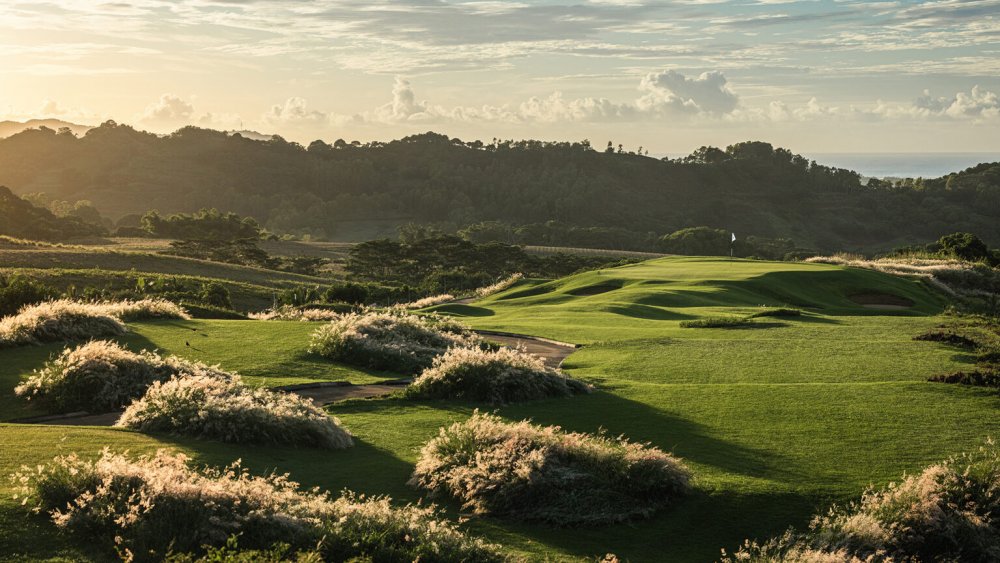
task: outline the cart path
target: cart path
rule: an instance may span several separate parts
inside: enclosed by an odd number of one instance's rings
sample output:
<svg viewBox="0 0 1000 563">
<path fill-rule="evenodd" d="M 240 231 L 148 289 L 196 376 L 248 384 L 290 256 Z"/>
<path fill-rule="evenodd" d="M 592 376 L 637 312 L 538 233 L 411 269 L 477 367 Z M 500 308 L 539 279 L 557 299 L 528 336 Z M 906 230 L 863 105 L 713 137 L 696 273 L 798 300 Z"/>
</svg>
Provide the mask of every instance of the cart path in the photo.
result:
<svg viewBox="0 0 1000 563">
<path fill-rule="evenodd" d="M 293 393 L 312 400 L 320 407 L 343 400 L 387 396 L 402 389 L 412 380 L 402 379 L 372 384 L 355 385 L 345 382 L 324 382 L 273 388 L 273 390 Z M 542 358 L 546 365 L 554 368 L 560 366 L 564 359 L 576 350 L 576 345 L 523 335 L 485 331 L 477 331 L 485 340 L 509 347 L 520 348 L 529 353 Z M 9 421 L 15 423 L 80 426 L 113 426 L 120 416 L 122 411 L 109 413 L 93 414 L 83 412 L 58 415 L 34 417 Z"/>
</svg>

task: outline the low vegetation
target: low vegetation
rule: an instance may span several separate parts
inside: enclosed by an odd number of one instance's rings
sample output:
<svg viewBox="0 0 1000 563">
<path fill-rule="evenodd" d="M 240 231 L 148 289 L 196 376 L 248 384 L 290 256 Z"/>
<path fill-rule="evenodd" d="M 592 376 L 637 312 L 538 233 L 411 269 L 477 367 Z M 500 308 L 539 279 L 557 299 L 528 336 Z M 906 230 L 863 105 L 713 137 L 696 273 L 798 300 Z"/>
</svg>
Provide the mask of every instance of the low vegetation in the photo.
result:
<svg viewBox="0 0 1000 563">
<path fill-rule="evenodd" d="M 476 348 L 454 348 L 435 359 L 433 365 L 422 372 L 406 390 L 407 396 L 423 398 L 454 399 L 488 403 L 497 405 L 546 398 L 571 396 L 590 392 L 590 388 L 584 383 L 568 377 L 558 370 L 547 367 L 541 359 L 518 350 L 505 348 L 489 351 Z"/>
<path fill-rule="evenodd" d="M 485 286 L 476 289 L 475 293 L 477 297 L 484 298 L 508 289 L 513 286 L 524 277 L 522 273 L 517 272 L 492 284 Z"/>
<path fill-rule="evenodd" d="M 338 311 L 329 309 L 308 307 L 310 306 L 298 307 L 289 305 L 285 305 L 257 313 L 250 313 L 248 317 L 255 320 L 308 321 L 332 321 L 337 319 L 342 315 Z"/>
<path fill-rule="evenodd" d="M 845 506 L 834 506 L 825 514 L 816 516 L 805 533 L 790 532 L 764 543 L 748 542 L 725 562 L 889 561 L 1000 561 L 1000 466 L 1000 449 L 991 442 L 979 450 L 926 468 L 922 472 L 882 488 L 870 488 L 858 501 Z"/>
<path fill-rule="evenodd" d="M 247 387 L 236 377 L 225 379 L 203 376 L 175 378 L 165 382 L 155 381 L 142 397 L 128 406 L 116 425 L 145 432 L 161 432 L 234 443 L 258 443 L 317 447 L 331 449 L 347 448 L 354 445 L 350 433 L 340 426 L 339 421 L 330 417 L 308 399 L 295 395 Z"/>
<path fill-rule="evenodd" d="M 388 498 L 366 498 L 347 493 L 336 499 L 315 490 L 304 491 L 286 475 L 252 476 L 237 463 L 222 469 L 192 470 L 187 456 L 160 451 L 155 455 L 133 458 L 106 450 L 93 462 L 69 454 L 33 468 L 26 467 L 13 477 L 23 504 L 50 519 L 57 527 L 138 560 L 161 560 L 169 551 L 199 553 L 207 548 L 225 546 L 234 533 L 240 535 L 241 547 L 248 549 L 271 549 L 278 541 L 296 549 L 318 549 L 325 561 L 342 561 L 357 557 L 380 561 L 448 561 L 499 562 L 507 559 L 498 547 L 464 535 L 452 524 L 440 518 L 433 507 L 393 506 Z"/>
<path fill-rule="evenodd" d="M 679 323 L 681 328 L 743 328 L 751 326 L 755 323 L 749 317 L 717 316 L 683 321 Z"/>
<path fill-rule="evenodd" d="M 763 308 L 762 310 L 752 313 L 745 318 L 749 319 L 771 317 L 797 317 L 802 316 L 802 310 L 791 308 Z"/>
<path fill-rule="evenodd" d="M 109 412 L 123 407 L 143 396 L 152 385 L 175 378 L 192 377 L 228 381 L 236 376 L 218 368 L 172 356 L 164 358 L 153 352 L 145 351 L 134 353 L 111 341 L 93 341 L 72 349 L 68 348 L 15 388 L 15 393 L 31 401 L 40 403 L 57 412 L 83 411 L 94 412 Z"/>
<path fill-rule="evenodd" d="M 411 485 L 454 498 L 474 512 L 542 522 L 558 526 L 610 524 L 652 515 L 656 511 L 674 502 L 689 490 L 690 472 L 680 460 L 654 447 L 605 436 L 566 432 L 555 426 L 540 427 L 526 421 L 508 423 L 496 416 L 477 412 L 469 419 L 441 429 L 438 435 L 424 446 L 410 481 Z"/>
<path fill-rule="evenodd" d="M 189 319 L 188 314 L 180 307 L 163 299 L 146 299 L 134 301 L 102 302 L 88 303 L 62 299 L 24 307 L 15 315 L 0 319 L 0 347 L 70 340 L 80 340 L 121 335 L 128 331 L 122 321 L 130 321 L 156 319 Z"/>
<path fill-rule="evenodd" d="M 420 309 L 453 301 L 456 299 L 454 295 L 448 294 L 441 294 L 439 295 L 429 296 L 410 302 L 399 305 L 400 308 L 407 309 Z"/>
<path fill-rule="evenodd" d="M 310 351 L 329 359 L 369 368 L 409 373 L 414 373 L 431 366 L 435 357 L 445 353 L 448 349 L 468 347 L 477 343 L 478 339 L 457 321 L 412 315 L 397 311 L 380 312 L 371 312 L 346 314 L 323 326 L 313 334 Z"/>
<path fill-rule="evenodd" d="M 126 326 L 120 319 L 99 307 L 69 300 L 58 300 L 25 307 L 15 315 L 0 319 L 0 347 L 14 346 L 50 342 L 119 336 L 127 332 Z"/>
</svg>

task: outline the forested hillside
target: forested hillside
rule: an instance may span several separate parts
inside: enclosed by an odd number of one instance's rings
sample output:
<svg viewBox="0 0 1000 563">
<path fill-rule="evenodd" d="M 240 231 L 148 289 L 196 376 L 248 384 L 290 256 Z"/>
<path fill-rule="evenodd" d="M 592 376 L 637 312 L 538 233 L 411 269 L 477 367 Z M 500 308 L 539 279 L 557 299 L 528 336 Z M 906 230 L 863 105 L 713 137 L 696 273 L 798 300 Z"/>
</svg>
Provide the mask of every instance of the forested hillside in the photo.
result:
<svg viewBox="0 0 1000 563">
<path fill-rule="evenodd" d="M 611 149 L 596 150 L 588 143 L 545 143 L 537 141 L 464 142 L 431 132 L 387 143 L 315 142 L 306 147 L 280 139 L 258 141 L 189 126 L 163 138 L 110 122 L 79 136 L 45 129 L 27 131 L 0 140 L 0 183 L 21 194 L 39 192 L 64 200 L 90 200 L 104 214 L 115 218 L 154 209 L 167 213 L 212 207 L 254 217 L 272 231 L 304 233 L 333 238 L 367 238 L 352 233 L 352 227 L 365 222 L 388 224 L 438 223 L 457 230 L 474 224 L 479 231 L 509 232 L 516 242 L 640 248 L 661 236 L 685 227 L 708 226 L 760 237 L 792 238 L 798 246 L 819 250 L 878 249 L 913 242 L 925 242 L 954 231 L 975 232 L 992 245 L 1000 243 L 1000 163 L 986 164 L 942 179 L 867 183 L 855 172 L 826 167 L 763 142 L 747 142 L 720 149 L 704 147 L 685 159 L 662 160 Z"/>
</svg>

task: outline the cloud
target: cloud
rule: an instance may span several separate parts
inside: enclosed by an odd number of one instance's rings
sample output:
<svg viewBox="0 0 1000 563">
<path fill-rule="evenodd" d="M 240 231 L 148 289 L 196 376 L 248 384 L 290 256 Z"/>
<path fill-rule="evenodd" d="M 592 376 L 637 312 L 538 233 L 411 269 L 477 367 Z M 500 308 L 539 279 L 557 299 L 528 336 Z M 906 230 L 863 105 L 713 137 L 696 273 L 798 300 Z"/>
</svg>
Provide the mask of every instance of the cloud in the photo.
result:
<svg viewBox="0 0 1000 563">
<path fill-rule="evenodd" d="M 189 102 L 173 94 L 167 93 L 160 96 L 159 100 L 147 106 L 142 117 L 144 121 L 174 122 L 190 120 L 194 112 L 194 106 Z"/>
<path fill-rule="evenodd" d="M 308 108 L 306 100 L 300 97 L 291 97 L 286 100 L 283 105 L 273 105 L 270 110 L 262 116 L 261 121 L 267 124 L 276 125 L 313 125 L 329 123 L 331 116 L 326 113 Z"/>
<path fill-rule="evenodd" d="M 719 71 L 706 72 L 694 78 L 689 78 L 674 70 L 668 70 L 663 72 L 647 74 L 642 80 L 639 89 L 648 93 L 638 101 L 639 108 L 648 111 L 658 112 L 669 111 L 678 111 L 688 113 L 708 113 L 720 115 L 729 113 L 736 109 L 739 104 L 739 97 L 728 87 L 726 77 Z"/>
<path fill-rule="evenodd" d="M 917 110 L 922 111 L 934 116 L 945 116 L 958 119 L 969 118 L 996 118 L 1000 113 L 1000 99 L 996 93 L 981 88 L 977 85 L 973 87 L 969 93 L 959 92 L 950 97 L 932 97 L 928 89 L 924 91 L 923 95 L 916 100 L 913 105 Z"/>
<path fill-rule="evenodd" d="M 57 101 L 46 98 L 36 112 L 37 115 L 44 117 L 48 117 L 65 115 L 69 111 L 62 107 Z"/>
</svg>

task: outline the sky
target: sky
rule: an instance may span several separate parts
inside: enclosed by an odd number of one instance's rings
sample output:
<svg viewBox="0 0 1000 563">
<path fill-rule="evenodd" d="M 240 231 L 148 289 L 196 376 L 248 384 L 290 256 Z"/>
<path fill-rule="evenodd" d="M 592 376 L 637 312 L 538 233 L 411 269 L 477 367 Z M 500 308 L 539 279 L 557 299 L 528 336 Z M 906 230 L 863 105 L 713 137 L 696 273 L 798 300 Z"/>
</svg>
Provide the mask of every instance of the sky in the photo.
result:
<svg viewBox="0 0 1000 563">
<path fill-rule="evenodd" d="M 385 140 L 431 130 L 466 139 L 588 140 L 602 148 L 608 141 L 655 154 L 683 154 L 703 145 L 723 146 L 745 140 L 763 140 L 801 152 L 1000 152 L 1000 0 L 885 2 L 767 0 L 580 0 L 498 1 L 402 0 L 393 2 L 337 0 L 212 0 L 32 1 L 6 0 L 0 4 L 0 119 L 57 118 L 90 125 L 111 119 L 163 134 L 188 124 L 217 129 L 250 129 L 305 143 L 315 139 Z"/>
</svg>

